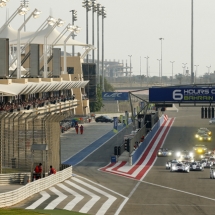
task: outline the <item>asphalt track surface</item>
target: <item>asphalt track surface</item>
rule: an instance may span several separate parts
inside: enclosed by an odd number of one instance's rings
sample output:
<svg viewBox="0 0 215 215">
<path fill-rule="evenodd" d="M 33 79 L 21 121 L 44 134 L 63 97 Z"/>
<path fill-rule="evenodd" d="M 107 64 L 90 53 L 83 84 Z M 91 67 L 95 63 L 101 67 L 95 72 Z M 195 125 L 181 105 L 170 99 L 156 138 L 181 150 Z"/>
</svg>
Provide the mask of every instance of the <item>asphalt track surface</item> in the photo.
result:
<svg viewBox="0 0 215 215">
<path fill-rule="evenodd" d="M 165 169 L 165 164 L 168 159 L 175 158 L 173 157 L 166 158 L 162 157 L 158 158 L 146 176 L 142 181 L 137 181 L 106 173 L 98 172 L 96 168 L 91 165 L 90 168 L 88 164 L 96 163 L 96 159 L 97 155 L 100 155 L 101 151 L 97 151 L 83 162 L 73 169 L 75 172 L 96 181 L 116 191 L 129 198 L 118 214 L 129 215 L 133 214 L 138 215 L 157 215 L 166 214 L 170 215 L 175 214 L 190 214 L 194 215 L 205 214 L 215 214 L 215 180 L 209 179 L 209 169 L 206 169 L 202 172 L 178 173 L 173 173 Z M 200 143 L 193 137 L 199 127 L 209 127 L 212 131 L 212 142 L 204 143 L 208 148 L 215 149 L 215 126 L 208 124 L 209 119 L 201 119 L 200 114 L 200 108 L 195 107 L 189 108 L 183 107 L 178 107 L 179 111 L 167 111 L 166 114 L 170 117 L 175 117 L 175 121 L 168 134 L 163 146 L 175 151 L 180 150 L 191 150 L 194 145 Z M 118 207 L 122 206 L 121 203 Z"/>
<path fill-rule="evenodd" d="M 61 195 L 55 193 L 54 189 L 46 191 L 51 197 L 52 203 L 47 199 L 43 201 L 41 205 L 38 204 L 36 208 L 41 209 L 46 207 L 56 209 L 53 205 L 60 198 L 65 200 L 60 202 L 57 208 L 64 208 L 70 205 L 70 210 L 78 211 L 92 214 L 139 215 L 159 215 L 164 214 L 171 215 L 175 214 L 198 215 L 202 214 L 207 215 L 215 214 L 215 180 L 209 179 L 209 169 L 205 169 L 203 172 L 175 173 L 165 169 L 165 164 L 168 159 L 176 158 L 174 156 L 169 158 L 161 157 L 157 158 L 144 178 L 137 180 L 101 171 L 98 170 L 103 167 L 105 163 L 103 158 L 108 154 L 108 145 L 104 145 L 94 152 L 83 161 L 77 165 L 73 167 L 74 177 L 56 188 L 63 193 L 63 186 L 69 184 L 74 187 L 75 191 L 80 193 L 77 198 L 84 198 L 78 204 L 72 207 L 67 198 Z M 212 131 L 212 142 L 204 143 L 208 148 L 215 149 L 215 125 L 208 125 L 209 119 L 200 119 L 200 108 L 195 107 L 191 108 L 186 108 L 178 107 L 179 111 L 167 111 L 166 114 L 171 118 L 175 118 L 173 124 L 167 134 L 163 147 L 171 149 L 175 151 L 180 150 L 191 150 L 194 145 L 200 143 L 193 137 L 199 127 L 209 127 Z M 26 208 L 35 206 L 35 202 L 41 198 L 41 194 L 38 194 L 16 206 Z M 96 203 L 87 209 L 86 205 L 89 200 Z M 83 187 L 91 189 L 87 194 Z M 111 204 L 107 206 L 106 198 Z"/>
</svg>

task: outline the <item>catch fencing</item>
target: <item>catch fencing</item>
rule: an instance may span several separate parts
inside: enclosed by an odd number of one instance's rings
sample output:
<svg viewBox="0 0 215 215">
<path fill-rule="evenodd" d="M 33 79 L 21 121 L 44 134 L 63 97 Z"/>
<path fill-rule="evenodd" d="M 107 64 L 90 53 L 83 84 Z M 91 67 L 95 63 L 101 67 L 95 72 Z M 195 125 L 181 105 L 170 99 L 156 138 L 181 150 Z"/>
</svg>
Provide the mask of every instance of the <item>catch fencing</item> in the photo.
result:
<svg viewBox="0 0 215 215">
<path fill-rule="evenodd" d="M 60 113 L 49 113 L 37 114 L 36 112 L 26 113 L 22 113 L 18 112 L 14 113 L 4 113 L 0 115 L 0 173 L 17 172 L 31 172 L 36 164 L 41 163 L 43 164 L 43 173 L 48 172 L 50 165 L 54 166 L 58 171 L 60 168 L 61 159 L 60 156 L 61 151 L 60 148 L 60 126 L 59 122 L 63 120 L 72 114 L 70 111 Z M 44 150 L 33 150 L 32 145 L 39 145 L 46 146 Z"/>
</svg>

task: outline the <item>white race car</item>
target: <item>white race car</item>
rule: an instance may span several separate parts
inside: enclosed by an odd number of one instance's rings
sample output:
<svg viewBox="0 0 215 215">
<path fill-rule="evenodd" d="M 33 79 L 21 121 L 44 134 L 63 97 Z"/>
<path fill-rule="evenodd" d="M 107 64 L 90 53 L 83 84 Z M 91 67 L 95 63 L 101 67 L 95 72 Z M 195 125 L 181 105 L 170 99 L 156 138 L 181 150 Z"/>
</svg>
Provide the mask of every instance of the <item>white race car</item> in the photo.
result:
<svg viewBox="0 0 215 215">
<path fill-rule="evenodd" d="M 171 169 L 169 168 L 173 165 L 176 165 L 178 162 L 178 160 L 174 159 L 172 160 L 170 160 L 166 162 L 166 169 Z"/>
<path fill-rule="evenodd" d="M 168 149 L 164 148 L 160 148 L 158 151 L 157 156 L 160 157 L 164 157 L 171 156 L 172 155 L 172 151 Z"/>
<path fill-rule="evenodd" d="M 179 161 L 188 162 L 193 162 L 194 161 L 194 157 L 193 152 L 190 152 L 185 150 L 180 152 L 176 152 L 176 156 Z"/>
<path fill-rule="evenodd" d="M 170 170 L 172 172 L 185 172 L 189 173 L 190 171 L 190 165 L 187 163 L 178 162 L 176 165 L 171 165 Z"/>
</svg>

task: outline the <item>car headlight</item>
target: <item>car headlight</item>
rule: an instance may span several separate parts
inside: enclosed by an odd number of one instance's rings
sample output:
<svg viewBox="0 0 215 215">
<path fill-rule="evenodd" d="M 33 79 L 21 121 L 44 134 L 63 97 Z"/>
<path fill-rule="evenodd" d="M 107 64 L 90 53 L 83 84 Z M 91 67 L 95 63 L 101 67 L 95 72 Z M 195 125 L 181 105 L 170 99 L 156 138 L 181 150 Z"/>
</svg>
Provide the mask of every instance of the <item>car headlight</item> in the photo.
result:
<svg viewBox="0 0 215 215">
<path fill-rule="evenodd" d="M 170 167 L 169 166 L 166 162 L 166 167 Z"/>
<path fill-rule="evenodd" d="M 211 140 L 210 136 L 208 139 L 209 140 Z"/>
<path fill-rule="evenodd" d="M 201 155 L 200 158 L 203 158 L 205 156 Z"/>
<path fill-rule="evenodd" d="M 190 157 L 193 157 L 193 153 L 191 151 L 189 154 Z"/>
<path fill-rule="evenodd" d="M 211 132 L 208 132 L 209 135 L 211 135 Z"/>
<path fill-rule="evenodd" d="M 198 152 L 201 153 L 202 151 L 202 149 L 198 149 Z"/>
<path fill-rule="evenodd" d="M 159 155 L 161 155 L 161 152 L 158 152 Z"/>
<path fill-rule="evenodd" d="M 197 134 L 194 136 L 197 138 L 200 136 Z"/>
<path fill-rule="evenodd" d="M 178 157 L 182 154 L 179 152 L 177 152 L 176 155 Z"/>
<path fill-rule="evenodd" d="M 203 138 L 201 137 L 199 137 L 199 140 L 203 140 Z"/>
<path fill-rule="evenodd" d="M 169 152 L 168 155 L 171 155 L 173 153 Z"/>
</svg>

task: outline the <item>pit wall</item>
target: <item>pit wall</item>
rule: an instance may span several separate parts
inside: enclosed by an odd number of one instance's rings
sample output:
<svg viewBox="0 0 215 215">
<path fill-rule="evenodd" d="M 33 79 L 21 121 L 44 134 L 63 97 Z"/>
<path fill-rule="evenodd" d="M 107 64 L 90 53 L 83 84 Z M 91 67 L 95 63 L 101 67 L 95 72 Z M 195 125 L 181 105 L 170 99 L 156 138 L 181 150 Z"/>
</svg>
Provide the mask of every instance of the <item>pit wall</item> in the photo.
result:
<svg viewBox="0 0 215 215">
<path fill-rule="evenodd" d="M 129 161 L 130 159 L 130 165 L 132 165 L 138 161 L 143 152 L 149 144 L 153 137 L 156 133 L 162 124 L 163 124 L 164 120 L 164 115 L 162 115 L 159 119 L 157 123 L 153 126 L 150 132 L 145 136 L 144 141 L 140 143 L 138 148 L 134 151 L 131 153 L 130 157 Z"/>
</svg>

